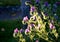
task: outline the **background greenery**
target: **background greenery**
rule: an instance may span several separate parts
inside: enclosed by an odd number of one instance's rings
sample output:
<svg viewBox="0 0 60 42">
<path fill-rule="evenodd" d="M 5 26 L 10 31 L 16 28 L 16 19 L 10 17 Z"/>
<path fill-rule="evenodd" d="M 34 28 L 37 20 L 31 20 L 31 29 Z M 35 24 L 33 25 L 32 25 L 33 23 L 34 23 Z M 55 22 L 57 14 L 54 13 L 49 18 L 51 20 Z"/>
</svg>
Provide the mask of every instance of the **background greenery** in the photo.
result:
<svg viewBox="0 0 60 42">
<path fill-rule="evenodd" d="M 6 5 L 20 5 L 20 0 L 0 0 L 0 5 L 3 5 L 1 6 Z"/>
<path fill-rule="evenodd" d="M 19 28 L 19 30 L 22 26 L 22 24 L 21 19 L 17 20 L 12 20 L 0 21 L 0 42 L 16 42 L 16 41 L 13 37 L 13 32 L 15 28 Z M 2 28 L 6 29 L 4 30 L 6 31 L 1 31 Z"/>
</svg>

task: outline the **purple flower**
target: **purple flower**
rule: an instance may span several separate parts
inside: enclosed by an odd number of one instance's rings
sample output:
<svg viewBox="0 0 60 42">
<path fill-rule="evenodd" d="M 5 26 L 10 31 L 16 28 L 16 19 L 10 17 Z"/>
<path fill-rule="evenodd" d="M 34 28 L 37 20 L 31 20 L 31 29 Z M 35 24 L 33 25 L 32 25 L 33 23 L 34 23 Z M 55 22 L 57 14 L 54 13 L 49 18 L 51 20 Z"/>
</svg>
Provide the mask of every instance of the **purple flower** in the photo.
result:
<svg viewBox="0 0 60 42">
<path fill-rule="evenodd" d="M 34 41 L 37 42 L 39 42 L 39 40 Z"/>
<path fill-rule="evenodd" d="M 16 28 L 15 30 L 14 28 L 14 33 L 18 33 L 18 28 Z"/>
<path fill-rule="evenodd" d="M 49 25 L 50 29 L 54 29 L 55 27 L 51 22 Z"/>
<path fill-rule="evenodd" d="M 36 3 L 39 3 L 41 1 L 39 0 L 35 0 Z"/>
<path fill-rule="evenodd" d="M 43 4 L 47 7 L 49 5 L 47 1 Z"/>
<path fill-rule="evenodd" d="M 36 26 L 34 25 L 36 24 L 31 24 L 32 27 Z"/>
<path fill-rule="evenodd" d="M 24 22 L 28 21 L 28 17 L 27 16 L 23 18 L 23 21 L 26 21 Z"/>
<path fill-rule="evenodd" d="M 24 32 L 24 30 L 22 29 L 20 29 L 20 33 Z"/>
<path fill-rule="evenodd" d="M 25 30 L 26 34 L 27 33 L 31 31 L 28 29 Z"/>
<path fill-rule="evenodd" d="M 44 12 L 45 16 L 48 16 L 48 13 L 46 12 Z"/>
<path fill-rule="evenodd" d="M 31 28 L 35 26 L 35 25 L 31 23 L 31 25 L 30 23 L 27 27 L 27 29 L 31 30 Z"/>
<path fill-rule="evenodd" d="M 34 12 L 35 11 L 35 7 L 33 5 L 30 9 L 31 12 Z"/>
</svg>

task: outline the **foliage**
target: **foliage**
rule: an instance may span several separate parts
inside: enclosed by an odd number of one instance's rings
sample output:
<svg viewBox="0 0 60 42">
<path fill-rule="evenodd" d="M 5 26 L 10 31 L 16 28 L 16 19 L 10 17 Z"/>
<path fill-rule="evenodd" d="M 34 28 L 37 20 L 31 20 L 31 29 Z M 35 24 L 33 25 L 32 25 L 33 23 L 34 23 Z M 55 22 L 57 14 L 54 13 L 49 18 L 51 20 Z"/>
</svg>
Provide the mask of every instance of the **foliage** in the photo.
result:
<svg viewBox="0 0 60 42">
<path fill-rule="evenodd" d="M 20 0 L 0 0 L 0 5 L 4 6 L 9 5 L 20 5 L 21 4 Z"/>
<path fill-rule="evenodd" d="M 12 34 L 14 33 L 12 33 L 15 28 L 19 28 L 19 30 L 22 26 L 22 24 L 21 19 L 18 19 L 14 20 L 10 20 L 0 21 L 0 42 L 14 42 L 17 41 L 13 38 Z"/>
</svg>

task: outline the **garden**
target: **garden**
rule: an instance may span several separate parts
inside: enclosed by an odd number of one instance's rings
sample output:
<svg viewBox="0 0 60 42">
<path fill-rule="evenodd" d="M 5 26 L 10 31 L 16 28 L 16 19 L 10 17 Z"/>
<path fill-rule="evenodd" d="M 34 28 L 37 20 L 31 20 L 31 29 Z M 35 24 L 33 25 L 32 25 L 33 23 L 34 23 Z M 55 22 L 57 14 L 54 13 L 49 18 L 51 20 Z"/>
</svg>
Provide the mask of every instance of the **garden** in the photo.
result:
<svg viewBox="0 0 60 42">
<path fill-rule="evenodd" d="M 14 9 L 15 6 L 10 8 L 9 6 L 8 9 L 9 10 L 11 10 L 9 12 L 6 10 L 7 8 L 6 9 L 4 8 L 1 9 L 0 14 L 0 42 L 60 42 L 60 1 L 58 0 L 52 0 L 54 1 L 50 0 L 23 0 L 23 3 L 22 0 L 20 0 L 21 2 L 20 1 L 20 6 L 19 6 L 15 8 Z M 9 15 L 5 16 L 7 15 L 4 15 L 4 13 L 1 11 L 7 12 L 5 14 L 9 14 Z M 13 16 L 10 15 L 12 15 L 13 13 Z M 3 18 L 3 14 L 4 16 Z"/>
</svg>

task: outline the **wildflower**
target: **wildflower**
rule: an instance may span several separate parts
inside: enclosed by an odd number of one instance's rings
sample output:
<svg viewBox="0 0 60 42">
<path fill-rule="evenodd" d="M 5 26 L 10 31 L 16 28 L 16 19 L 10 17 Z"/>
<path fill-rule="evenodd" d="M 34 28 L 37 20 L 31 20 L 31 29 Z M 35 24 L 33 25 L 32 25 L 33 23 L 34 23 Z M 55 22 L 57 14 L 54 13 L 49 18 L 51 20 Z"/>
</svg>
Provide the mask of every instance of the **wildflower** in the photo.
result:
<svg viewBox="0 0 60 42">
<path fill-rule="evenodd" d="M 39 40 L 36 40 L 36 42 L 39 42 Z"/>
<path fill-rule="evenodd" d="M 40 1 L 41 0 L 36 0 L 34 1 L 38 4 Z"/>
<path fill-rule="evenodd" d="M 30 32 L 30 30 L 28 29 L 26 29 L 25 32 L 26 33 Z"/>
<path fill-rule="evenodd" d="M 31 30 L 32 29 L 34 28 L 32 27 L 36 26 L 32 23 L 28 25 L 27 29 Z"/>
<path fill-rule="evenodd" d="M 17 27 L 14 31 L 14 33 L 18 33 L 18 29 Z"/>
<path fill-rule="evenodd" d="M 49 25 L 50 29 L 54 29 L 55 27 L 51 22 Z"/>
<path fill-rule="evenodd" d="M 33 27 L 36 25 L 32 24 L 30 25 Z"/>
<path fill-rule="evenodd" d="M 47 7 L 49 5 L 48 2 L 46 2 L 43 4 Z"/>
<path fill-rule="evenodd" d="M 34 12 L 35 11 L 35 7 L 33 5 L 30 9 L 31 12 Z"/>
<path fill-rule="evenodd" d="M 24 32 L 24 30 L 22 29 L 20 29 L 20 33 Z"/>
<path fill-rule="evenodd" d="M 23 18 L 23 21 L 26 21 L 24 22 L 28 21 L 28 17 L 27 16 Z"/>
<path fill-rule="evenodd" d="M 45 16 L 48 16 L 48 13 L 46 12 L 44 12 Z"/>
</svg>

